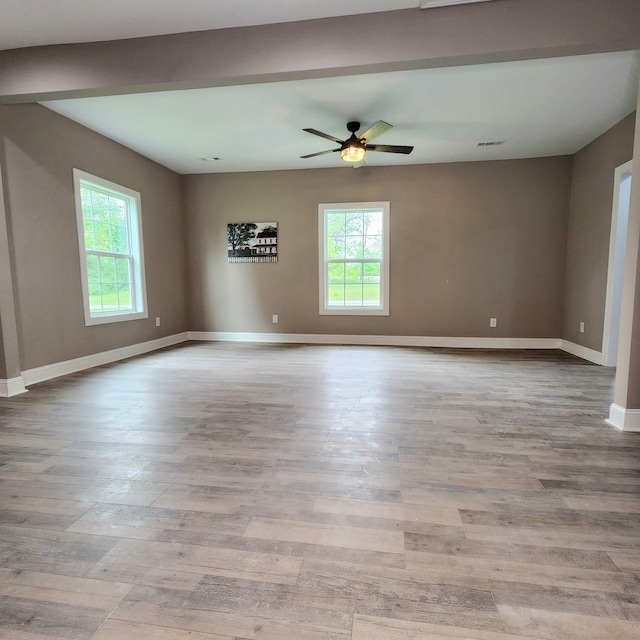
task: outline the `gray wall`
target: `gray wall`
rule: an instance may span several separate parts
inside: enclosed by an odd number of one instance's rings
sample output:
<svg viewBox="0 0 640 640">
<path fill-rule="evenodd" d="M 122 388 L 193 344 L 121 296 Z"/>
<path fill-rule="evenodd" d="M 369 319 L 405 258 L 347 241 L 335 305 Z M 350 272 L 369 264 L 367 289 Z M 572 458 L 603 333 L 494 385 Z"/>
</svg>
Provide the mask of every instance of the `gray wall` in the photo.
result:
<svg viewBox="0 0 640 640">
<path fill-rule="evenodd" d="M 632 158 L 633 153 L 635 113 L 629 116 L 574 155 L 567 253 L 564 317 L 562 338 L 597 351 L 602 349 L 611 221 L 614 190 L 614 170 Z M 579 332 L 579 322 L 585 322 L 585 334 Z"/>
<path fill-rule="evenodd" d="M 92 43 L 67 44 L 0 51 L 0 104 L 93 95 L 109 95 L 163 89 L 180 89 L 423 68 L 640 49 L 640 3 L 636 0 L 505 0 L 478 5 L 463 5 L 420 11 L 417 0 L 411 9 L 293 22 Z M 354 34 L 384 34 L 384 38 L 364 36 L 354 46 Z"/>
<path fill-rule="evenodd" d="M 240 331 L 298 333 L 436 336 L 558 337 L 561 333 L 567 224 L 571 178 L 571 157 L 511 161 L 354 169 L 345 166 L 336 169 L 201 175 L 184 177 L 191 300 L 189 326 L 195 331 Z M 318 315 L 318 264 L 317 203 L 390 200 L 391 206 L 391 252 L 390 315 L 386 317 L 339 317 Z M 226 258 L 226 226 L 227 222 L 275 221 L 279 223 L 279 262 L 274 264 L 228 264 Z M 498 317 L 498 329 L 489 329 L 489 317 Z M 281 317 L 278 326 L 271 323 L 272 313 Z"/>
<path fill-rule="evenodd" d="M 12 286 L 22 370 L 191 330 L 418 336 L 561 337 L 600 350 L 614 169 L 631 157 L 634 119 L 632 115 L 573 157 L 436 165 L 199 175 L 182 177 L 38 105 L 0 107 L 0 156 L 12 267 Z M 142 192 L 146 271 L 150 319 L 85 328 L 83 320 L 71 171 L 74 166 Z M 391 201 L 391 313 L 389 317 L 335 317 L 318 315 L 317 203 L 384 200 Z M 279 222 L 280 256 L 276 264 L 228 264 L 226 260 L 226 223 L 256 220 Z M 571 330 L 578 320 L 586 321 L 588 342 Z M 498 329 L 489 329 L 489 317 L 498 317 Z M 281 316 L 278 326 L 270 322 L 274 312 Z M 162 317 L 162 327 L 155 328 L 154 316 Z M 0 371 L 4 378 L 19 374 L 13 371 Z"/>
<path fill-rule="evenodd" d="M 186 274 L 180 176 L 132 151 L 38 105 L 0 107 L 0 134 L 3 152 L 1 158 L 8 215 L 8 233 L 13 252 L 14 286 L 22 370 L 146 341 L 186 330 Z M 141 192 L 149 319 L 86 327 L 83 318 L 72 172 L 75 167 Z M 161 316 L 162 326 L 155 328 L 155 316 Z"/>
</svg>

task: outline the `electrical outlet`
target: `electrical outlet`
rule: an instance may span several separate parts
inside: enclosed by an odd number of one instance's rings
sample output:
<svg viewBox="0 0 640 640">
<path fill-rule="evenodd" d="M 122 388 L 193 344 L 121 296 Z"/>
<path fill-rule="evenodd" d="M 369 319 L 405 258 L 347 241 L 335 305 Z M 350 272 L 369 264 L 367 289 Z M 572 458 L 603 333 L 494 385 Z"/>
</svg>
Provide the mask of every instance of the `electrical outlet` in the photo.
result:
<svg viewBox="0 0 640 640">
<path fill-rule="evenodd" d="M 272 323 L 274 323 L 274 324 L 278 323 L 278 316 L 277 314 L 273 314 L 272 317 Z"/>
<path fill-rule="evenodd" d="M 579 329 L 580 333 L 584 333 L 585 331 L 585 324 L 584 322 L 580 322 Z"/>
<path fill-rule="evenodd" d="M 156 327 L 159 327 L 161 324 L 160 317 L 156 317 L 155 320 Z"/>
<path fill-rule="evenodd" d="M 490 327 L 492 328 L 496 328 L 497 326 L 497 318 L 490 318 Z"/>
</svg>

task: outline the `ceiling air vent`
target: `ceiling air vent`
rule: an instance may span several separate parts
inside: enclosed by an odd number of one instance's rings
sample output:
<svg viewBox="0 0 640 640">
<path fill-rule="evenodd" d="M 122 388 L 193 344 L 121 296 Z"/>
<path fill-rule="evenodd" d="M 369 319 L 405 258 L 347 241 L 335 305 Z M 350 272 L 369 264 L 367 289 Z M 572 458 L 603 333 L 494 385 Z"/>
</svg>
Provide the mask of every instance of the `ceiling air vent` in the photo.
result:
<svg viewBox="0 0 640 640">
<path fill-rule="evenodd" d="M 499 141 L 488 141 L 478 142 L 476 146 L 479 147 L 486 147 L 499 146 L 504 144 L 506 142 L 503 140 Z"/>
<path fill-rule="evenodd" d="M 420 0 L 420 9 L 426 9 L 454 5 L 475 3 L 491 1 L 492 0 Z"/>
</svg>

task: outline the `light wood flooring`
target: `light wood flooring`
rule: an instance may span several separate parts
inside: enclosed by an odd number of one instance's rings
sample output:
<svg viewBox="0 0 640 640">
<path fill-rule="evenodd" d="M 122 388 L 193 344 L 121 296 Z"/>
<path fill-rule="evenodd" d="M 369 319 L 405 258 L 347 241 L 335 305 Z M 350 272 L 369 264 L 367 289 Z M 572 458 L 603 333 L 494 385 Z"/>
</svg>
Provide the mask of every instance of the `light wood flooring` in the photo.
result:
<svg viewBox="0 0 640 640">
<path fill-rule="evenodd" d="M 640 435 L 617 432 L 603 423 L 612 397 L 614 372 L 557 352 L 495 352 L 337 346 L 189 344 L 37 385 L 24 395 L 0 400 L 0 637 L 4 640 L 92 639 L 97 640 L 523 640 L 640 639 Z"/>
</svg>

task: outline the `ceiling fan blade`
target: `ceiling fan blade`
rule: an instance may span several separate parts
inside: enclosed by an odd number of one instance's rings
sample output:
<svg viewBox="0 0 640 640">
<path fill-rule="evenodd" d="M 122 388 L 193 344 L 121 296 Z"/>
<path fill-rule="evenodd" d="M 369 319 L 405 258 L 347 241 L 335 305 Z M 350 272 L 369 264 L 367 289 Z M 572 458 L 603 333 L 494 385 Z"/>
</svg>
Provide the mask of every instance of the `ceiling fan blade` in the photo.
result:
<svg viewBox="0 0 640 640">
<path fill-rule="evenodd" d="M 412 146 L 390 145 L 372 145 L 366 144 L 366 150 L 369 151 L 406 154 L 410 154 L 414 147 Z"/>
<path fill-rule="evenodd" d="M 340 139 L 329 134 L 324 133 L 312 128 L 306 128 L 302 130 L 313 134 L 335 142 L 342 144 L 343 140 Z"/>
<path fill-rule="evenodd" d="M 359 139 L 363 139 L 367 142 L 377 137 L 388 130 L 392 128 L 392 125 L 386 122 L 380 120 L 373 125 L 366 131 L 363 134 L 358 136 Z"/>
<path fill-rule="evenodd" d="M 301 156 L 300 158 L 304 159 L 314 157 L 331 153 L 340 151 L 339 147 L 338 149 L 335 149 L 318 152 L 306 155 Z"/>
</svg>

